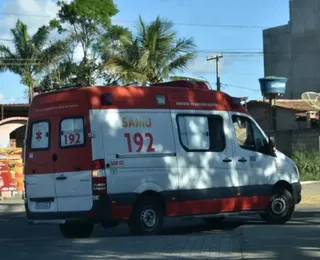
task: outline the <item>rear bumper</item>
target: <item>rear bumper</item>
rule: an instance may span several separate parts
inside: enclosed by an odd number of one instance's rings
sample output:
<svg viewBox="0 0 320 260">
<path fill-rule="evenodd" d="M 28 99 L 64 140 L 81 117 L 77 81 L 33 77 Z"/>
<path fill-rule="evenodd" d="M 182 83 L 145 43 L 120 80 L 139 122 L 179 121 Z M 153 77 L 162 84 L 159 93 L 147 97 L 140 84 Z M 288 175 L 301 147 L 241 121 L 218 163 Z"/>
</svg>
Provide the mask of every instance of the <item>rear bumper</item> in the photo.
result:
<svg viewBox="0 0 320 260">
<path fill-rule="evenodd" d="M 300 182 L 296 182 L 298 183 L 292 183 L 292 186 L 293 196 L 295 204 L 299 204 L 301 201 L 302 197 L 301 193 L 302 189 L 302 186 Z"/>
<path fill-rule="evenodd" d="M 60 224 L 68 222 L 84 222 L 89 221 L 97 223 L 107 221 L 112 219 L 112 205 L 110 199 L 106 196 L 100 196 L 98 200 L 94 200 L 92 209 L 89 211 L 84 211 L 60 212 L 31 212 L 28 207 L 27 203 L 25 203 L 26 216 L 29 222 L 36 224 Z"/>
</svg>

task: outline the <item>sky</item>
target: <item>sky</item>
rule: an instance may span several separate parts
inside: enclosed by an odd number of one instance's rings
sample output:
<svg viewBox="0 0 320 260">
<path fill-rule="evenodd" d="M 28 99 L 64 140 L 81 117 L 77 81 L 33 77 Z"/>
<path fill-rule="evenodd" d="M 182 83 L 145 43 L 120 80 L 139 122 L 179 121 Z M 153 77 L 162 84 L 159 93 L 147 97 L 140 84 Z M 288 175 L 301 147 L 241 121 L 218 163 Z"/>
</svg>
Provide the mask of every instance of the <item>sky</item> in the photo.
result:
<svg viewBox="0 0 320 260">
<path fill-rule="evenodd" d="M 212 89 L 216 89 L 216 82 L 215 61 L 206 61 L 207 57 L 218 54 L 224 55 L 220 62 L 220 79 L 223 91 L 233 96 L 240 97 L 247 97 L 251 100 L 262 98 L 258 79 L 264 76 L 263 55 L 263 46 L 262 29 L 286 24 L 289 20 L 289 0 L 162 0 L 114 0 L 119 10 L 118 14 L 112 18 L 114 24 L 119 24 L 134 29 L 140 14 L 146 22 L 154 20 L 158 16 L 171 21 L 175 24 L 174 29 L 180 37 L 192 37 L 197 45 L 197 57 L 183 73 L 175 73 L 180 75 L 196 77 L 208 80 Z M 50 19 L 54 18 L 57 12 L 56 0 L 0 0 L 0 44 L 7 45 L 11 43 L 5 39 L 11 39 L 10 29 L 13 28 L 18 19 L 27 24 L 31 35 L 43 24 L 47 24 Z M 19 76 L 9 72 L 2 72 L 0 76 L 0 103 L 26 103 L 27 99 L 24 93 L 26 86 L 21 85 Z M 75 50 L 77 56 L 81 58 L 80 48 Z M 249 55 L 248 52 L 256 52 Z"/>
</svg>

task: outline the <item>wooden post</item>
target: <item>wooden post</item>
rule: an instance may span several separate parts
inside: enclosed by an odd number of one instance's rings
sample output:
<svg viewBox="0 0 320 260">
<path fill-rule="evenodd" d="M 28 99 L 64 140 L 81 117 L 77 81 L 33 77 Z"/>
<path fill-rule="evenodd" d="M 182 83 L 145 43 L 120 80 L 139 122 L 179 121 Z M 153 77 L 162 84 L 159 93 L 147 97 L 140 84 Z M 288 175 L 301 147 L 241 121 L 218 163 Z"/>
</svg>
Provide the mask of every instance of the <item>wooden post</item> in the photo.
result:
<svg viewBox="0 0 320 260">
<path fill-rule="evenodd" d="M 276 117 L 276 99 L 273 97 L 269 97 L 269 104 L 271 108 L 272 120 L 272 128 L 275 132 L 277 129 L 277 127 L 276 122 L 277 124 Z"/>
</svg>

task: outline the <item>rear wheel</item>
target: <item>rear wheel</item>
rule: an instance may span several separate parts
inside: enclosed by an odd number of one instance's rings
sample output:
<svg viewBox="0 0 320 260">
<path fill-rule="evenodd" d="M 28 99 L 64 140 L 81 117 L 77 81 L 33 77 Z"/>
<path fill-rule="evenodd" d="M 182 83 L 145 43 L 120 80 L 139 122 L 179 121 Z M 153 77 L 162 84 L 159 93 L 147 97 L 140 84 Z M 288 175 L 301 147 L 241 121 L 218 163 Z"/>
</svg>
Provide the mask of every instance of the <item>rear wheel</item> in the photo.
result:
<svg viewBox="0 0 320 260">
<path fill-rule="evenodd" d="M 261 214 L 261 218 L 268 223 L 273 224 L 283 224 L 290 220 L 294 211 L 295 207 L 293 197 L 291 193 L 288 190 L 284 189 L 278 189 L 272 197 L 271 196 L 270 202 L 267 209 L 266 209 L 265 213 Z"/>
<path fill-rule="evenodd" d="M 148 196 L 141 199 L 135 207 L 133 211 L 132 215 L 128 223 L 131 232 L 136 235 L 156 235 L 162 230 L 164 217 L 164 213 L 162 208 L 158 201 L 153 197 Z"/>
<path fill-rule="evenodd" d="M 90 237 L 92 233 L 94 228 L 94 224 L 90 223 L 80 223 L 82 224 L 74 223 L 68 223 L 64 224 L 60 224 L 59 227 L 62 234 L 65 238 L 86 238 Z"/>
</svg>

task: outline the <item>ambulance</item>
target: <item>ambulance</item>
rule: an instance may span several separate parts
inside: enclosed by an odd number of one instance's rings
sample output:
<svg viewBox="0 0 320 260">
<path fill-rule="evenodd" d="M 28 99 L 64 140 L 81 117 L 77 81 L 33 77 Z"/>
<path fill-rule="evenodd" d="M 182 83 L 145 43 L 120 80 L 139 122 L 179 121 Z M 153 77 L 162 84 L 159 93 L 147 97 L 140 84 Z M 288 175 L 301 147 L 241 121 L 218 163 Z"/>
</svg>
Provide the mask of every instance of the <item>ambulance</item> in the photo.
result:
<svg viewBox="0 0 320 260">
<path fill-rule="evenodd" d="M 151 235 L 160 234 L 166 217 L 202 218 L 207 221 L 217 222 L 234 215 L 258 214 L 268 223 L 283 224 L 290 220 L 296 206 L 301 200 L 301 188 L 298 168 L 294 162 L 276 149 L 274 144 L 243 106 L 240 99 L 219 91 L 212 90 L 203 82 L 174 81 L 147 86 L 96 86 L 67 88 L 40 94 L 34 97 L 30 106 L 24 149 L 25 199 L 26 216 L 29 222 L 35 224 L 56 224 L 65 238 L 90 237 L 96 224 L 106 228 L 114 227 L 125 221 L 133 234 Z"/>
</svg>

